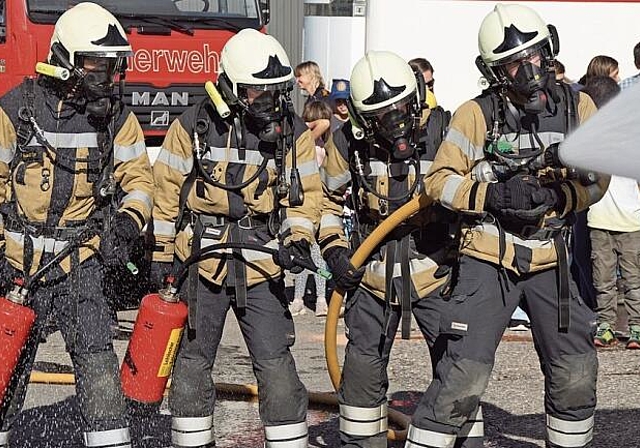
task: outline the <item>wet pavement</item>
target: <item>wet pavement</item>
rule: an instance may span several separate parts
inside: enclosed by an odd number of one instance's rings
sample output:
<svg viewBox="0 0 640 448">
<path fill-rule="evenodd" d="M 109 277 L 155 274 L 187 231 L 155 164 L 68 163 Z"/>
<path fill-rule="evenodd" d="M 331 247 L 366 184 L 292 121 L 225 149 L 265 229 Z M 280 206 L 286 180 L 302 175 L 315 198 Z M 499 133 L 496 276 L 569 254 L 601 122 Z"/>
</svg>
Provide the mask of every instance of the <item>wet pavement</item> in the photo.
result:
<svg viewBox="0 0 640 448">
<path fill-rule="evenodd" d="M 498 351 L 495 368 L 483 401 L 487 447 L 531 448 L 544 446 L 543 380 L 529 332 L 507 331 Z M 633 352 L 624 349 L 624 343 L 615 348 L 599 352 L 598 406 L 594 448 L 631 448 L 640 446 L 640 351 Z M 11 448 L 69 448 L 82 446 L 81 422 L 73 396 L 73 386 L 32 384 L 29 389 L 24 410 L 17 422 Z M 427 346 L 415 329 L 409 341 L 397 339 L 394 346 L 389 372 L 391 405 L 411 410 L 430 381 L 431 369 Z M 218 401 L 215 414 L 217 444 L 218 448 L 237 447 L 257 448 L 264 446 L 255 399 L 234 395 L 223 394 Z M 301 378 L 309 390 L 323 392 L 332 391 L 325 365 L 323 343 L 324 319 L 315 317 L 310 309 L 305 315 L 296 316 L 297 339 L 293 352 Z M 221 383 L 251 384 L 255 382 L 249 359 L 234 318 L 230 314 L 214 371 L 214 381 Z M 132 432 L 138 448 L 170 447 L 170 420 L 165 399 L 157 413 L 132 418 Z M 310 445 L 314 447 L 339 447 L 338 420 L 335 408 L 311 405 L 309 416 Z M 58 332 L 39 347 L 36 368 L 43 371 L 66 372 L 70 371 L 70 361 Z M 120 312 L 121 332 L 114 344 L 121 360 L 135 316 L 134 311 Z M 339 359 L 343 358 L 344 340 L 344 327 L 341 319 L 339 330 Z M 389 446 L 403 446 L 397 442 Z"/>
</svg>

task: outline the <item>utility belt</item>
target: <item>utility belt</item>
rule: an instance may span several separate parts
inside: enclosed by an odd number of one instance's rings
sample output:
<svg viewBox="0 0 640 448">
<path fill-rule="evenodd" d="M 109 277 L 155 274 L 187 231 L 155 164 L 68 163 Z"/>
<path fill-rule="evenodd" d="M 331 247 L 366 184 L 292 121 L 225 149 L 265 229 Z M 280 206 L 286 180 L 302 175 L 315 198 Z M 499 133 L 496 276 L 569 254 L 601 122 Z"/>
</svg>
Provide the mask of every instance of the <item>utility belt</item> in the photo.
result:
<svg viewBox="0 0 640 448">
<path fill-rule="evenodd" d="M 191 247 L 192 253 L 199 251 L 203 248 L 203 241 L 219 241 L 227 231 L 227 242 L 246 242 L 248 237 L 260 234 L 264 245 L 270 237 L 268 229 L 269 214 L 257 215 L 246 215 L 237 219 L 222 215 L 209 215 L 186 210 L 182 222 L 190 224 L 193 231 L 193 235 Z M 247 276 L 246 263 L 242 256 L 241 249 L 231 249 L 229 254 L 221 255 L 227 263 L 227 269 L 226 286 L 234 288 L 237 308 L 246 308 L 247 294 Z M 188 277 L 189 324 L 192 328 L 196 328 L 196 320 L 198 295 L 199 273 L 198 263 L 194 263 L 189 268 Z"/>
<path fill-rule="evenodd" d="M 25 234 L 35 238 L 43 237 L 60 241 L 68 241 L 76 239 L 88 230 L 92 229 L 97 230 L 101 229 L 102 223 L 102 219 L 93 218 L 89 219 L 74 221 L 67 221 L 65 226 L 50 226 L 43 222 L 26 221 L 14 216 L 6 216 L 3 218 L 6 231 Z"/>
</svg>

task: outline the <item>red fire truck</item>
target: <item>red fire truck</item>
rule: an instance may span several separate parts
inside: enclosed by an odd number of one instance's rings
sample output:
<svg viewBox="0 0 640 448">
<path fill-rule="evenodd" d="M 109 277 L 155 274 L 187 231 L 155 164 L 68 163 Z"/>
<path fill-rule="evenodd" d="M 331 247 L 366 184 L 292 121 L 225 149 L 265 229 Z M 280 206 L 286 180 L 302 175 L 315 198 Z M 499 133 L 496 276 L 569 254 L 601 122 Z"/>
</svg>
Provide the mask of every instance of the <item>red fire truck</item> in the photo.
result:
<svg viewBox="0 0 640 448">
<path fill-rule="evenodd" d="M 151 141 L 157 142 L 174 118 L 205 95 L 203 85 L 206 80 L 215 80 L 219 69 L 220 51 L 227 40 L 240 29 L 249 28 L 264 30 L 269 20 L 270 0 L 93 0 L 113 13 L 127 31 L 129 40 L 136 54 L 128 60 L 127 83 L 124 101 L 132 107 Z M 35 75 L 35 62 L 46 60 L 54 24 L 64 11 L 82 0 L 0 0 L 0 95 L 19 84 L 25 76 Z"/>
</svg>

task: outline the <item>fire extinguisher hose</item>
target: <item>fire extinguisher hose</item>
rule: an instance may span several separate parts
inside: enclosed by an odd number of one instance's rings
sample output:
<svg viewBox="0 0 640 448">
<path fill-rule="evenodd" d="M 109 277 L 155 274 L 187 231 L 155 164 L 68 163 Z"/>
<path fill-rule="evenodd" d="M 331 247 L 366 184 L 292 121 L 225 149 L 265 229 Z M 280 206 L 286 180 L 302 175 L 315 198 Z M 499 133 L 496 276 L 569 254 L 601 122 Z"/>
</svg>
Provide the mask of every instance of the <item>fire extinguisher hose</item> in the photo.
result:
<svg viewBox="0 0 640 448">
<path fill-rule="evenodd" d="M 422 195 L 411 200 L 383 221 L 365 240 L 351 258 L 351 262 L 356 268 L 360 267 L 375 248 L 391 231 L 422 208 L 428 205 L 427 198 Z M 337 353 L 337 327 L 345 292 L 335 289 L 331 298 L 325 328 L 325 356 L 330 378 L 335 390 L 338 390 L 341 374 Z M 275 253 L 275 249 L 239 243 L 221 243 L 203 249 L 201 254 L 196 254 L 185 261 L 182 267 L 186 273 L 186 262 L 193 263 L 210 256 L 214 256 L 214 251 L 226 248 L 241 248 L 271 253 Z M 30 383 L 42 384 L 75 385 L 75 376 L 71 373 L 48 373 L 34 370 L 31 374 Z M 399 411 L 389 408 L 388 413 L 390 421 L 404 429 L 398 430 L 388 429 L 388 439 L 400 441 L 406 439 L 410 417 Z M 252 384 L 216 383 L 216 388 L 220 393 L 224 393 L 254 397 L 258 396 L 257 386 Z M 309 391 L 309 399 L 311 403 L 319 405 L 338 406 L 338 401 L 334 393 Z M 309 270 L 315 270 L 312 265 Z M 169 382 L 167 389 L 171 386 Z"/>
<path fill-rule="evenodd" d="M 431 204 L 425 195 L 421 195 L 408 202 L 381 222 L 362 243 L 351 258 L 351 264 L 357 269 L 363 264 L 370 254 L 384 239 L 390 232 L 421 209 Z M 328 371 L 335 390 L 338 390 L 341 377 L 341 370 L 338 359 L 337 350 L 337 326 L 344 298 L 344 291 L 335 288 L 330 301 L 325 327 L 325 354 Z M 387 436 L 389 440 L 406 440 L 410 417 L 396 410 L 389 408 L 388 413 L 389 419 L 404 429 L 400 430 L 389 429 Z"/>
</svg>

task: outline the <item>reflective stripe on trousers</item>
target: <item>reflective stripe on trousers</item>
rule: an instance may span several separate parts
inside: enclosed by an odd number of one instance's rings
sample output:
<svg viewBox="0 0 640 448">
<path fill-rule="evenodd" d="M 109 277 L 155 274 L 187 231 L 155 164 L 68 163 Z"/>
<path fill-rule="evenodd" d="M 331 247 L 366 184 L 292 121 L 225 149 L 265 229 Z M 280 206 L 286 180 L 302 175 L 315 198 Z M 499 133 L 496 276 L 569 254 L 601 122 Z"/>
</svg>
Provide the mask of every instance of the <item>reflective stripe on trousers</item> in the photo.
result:
<svg viewBox="0 0 640 448">
<path fill-rule="evenodd" d="M 122 428 L 109 430 L 85 432 L 83 433 L 84 443 L 86 447 L 98 447 L 121 448 L 132 448 L 130 433 L 128 427 Z"/>
<path fill-rule="evenodd" d="M 421 429 L 411 425 L 409 428 L 405 446 L 405 448 L 453 448 L 456 440 L 456 434 L 447 434 L 434 431 Z"/>
<path fill-rule="evenodd" d="M 460 431 L 457 436 L 458 442 L 465 439 L 478 438 L 484 438 L 484 424 L 482 410 L 481 406 L 479 406 L 475 416 L 470 417 L 463 425 Z"/>
<path fill-rule="evenodd" d="M 6 448 L 8 447 L 9 431 L 0 431 L 0 448 Z"/>
<path fill-rule="evenodd" d="M 308 448 L 308 436 L 307 423 L 305 422 L 291 424 L 270 426 L 264 426 L 265 438 L 265 448 Z"/>
<path fill-rule="evenodd" d="M 171 441 L 174 446 L 183 447 L 198 447 L 214 442 L 213 423 L 213 415 L 202 417 L 172 417 L 171 434 Z"/>
<path fill-rule="evenodd" d="M 592 416 L 584 420 L 576 421 L 569 421 L 560 419 L 550 415 L 546 415 L 548 440 L 552 444 L 556 447 L 577 448 L 584 447 L 592 441 L 593 435 L 594 417 Z"/>
<path fill-rule="evenodd" d="M 374 408 L 367 408 L 340 404 L 340 431 L 353 436 L 359 436 L 368 437 L 377 435 L 388 430 L 387 416 L 387 405 L 386 403 Z"/>
</svg>

